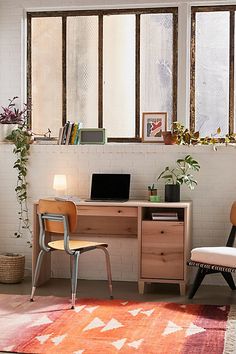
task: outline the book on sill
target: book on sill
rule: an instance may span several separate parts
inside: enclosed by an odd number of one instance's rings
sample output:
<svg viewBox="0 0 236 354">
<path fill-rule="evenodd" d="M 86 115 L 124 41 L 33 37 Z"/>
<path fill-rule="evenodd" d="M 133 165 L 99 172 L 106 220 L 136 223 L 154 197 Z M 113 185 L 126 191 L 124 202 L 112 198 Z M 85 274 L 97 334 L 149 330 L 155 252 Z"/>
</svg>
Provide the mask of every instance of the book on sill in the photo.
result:
<svg viewBox="0 0 236 354">
<path fill-rule="evenodd" d="M 58 201 L 72 201 L 76 204 L 78 204 L 80 202 L 80 198 L 78 196 L 72 195 L 63 195 L 61 196 L 55 196 L 54 199 Z"/>
</svg>

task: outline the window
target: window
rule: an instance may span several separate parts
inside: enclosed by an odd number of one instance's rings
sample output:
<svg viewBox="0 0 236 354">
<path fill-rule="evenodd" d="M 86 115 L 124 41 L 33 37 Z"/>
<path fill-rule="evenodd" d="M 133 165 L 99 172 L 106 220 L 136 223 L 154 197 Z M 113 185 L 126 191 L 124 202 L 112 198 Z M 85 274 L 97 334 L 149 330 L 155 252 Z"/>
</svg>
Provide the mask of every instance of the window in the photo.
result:
<svg viewBox="0 0 236 354">
<path fill-rule="evenodd" d="M 152 111 L 157 112 L 168 112 L 168 121 L 169 129 L 172 122 L 176 120 L 177 104 L 177 8 L 158 8 L 156 9 L 147 9 L 83 11 L 28 13 L 28 101 L 32 103 L 31 123 L 32 129 L 35 133 L 45 133 L 49 127 L 54 135 L 58 135 L 59 127 L 67 121 L 81 121 L 84 127 L 105 127 L 109 141 L 141 141 L 142 112 Z"/>
<path fill-rule="evenodd" d="M 192 7 L 191 64 L 191 80 L 190 125 L 192 129 L 199 130 L 201 136 L 209 136 L 216 133 L 218 127 L 221 127 L 221 135 L 235 132 L 235 94 L 234 85 L 235 79 L 234 75 L 235 27 L 235 13 L 236 7 L 230 6 L 219 6 L 215 7 Z"/>
</svg>

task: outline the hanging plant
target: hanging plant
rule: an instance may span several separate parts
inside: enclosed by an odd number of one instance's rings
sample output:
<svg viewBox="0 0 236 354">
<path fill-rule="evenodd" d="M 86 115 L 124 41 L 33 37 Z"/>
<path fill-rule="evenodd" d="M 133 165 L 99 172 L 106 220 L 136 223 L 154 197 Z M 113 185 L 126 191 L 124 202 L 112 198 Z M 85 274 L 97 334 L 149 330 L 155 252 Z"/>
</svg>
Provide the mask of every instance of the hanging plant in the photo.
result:
<svg viewBox="0 0 236 354">
<path fill-rule="evenodd" d="M 24 231 L 28 231 L 29 235 L 29 239 L 28 243 L 31 244 L 32 235 L 32 231 L 30 226 L 29 213 L 27 199 L 28 196 L 27 191 L 28 184 L 27 179 L 27 173 L 28 171 L 27 166 L 30 152 L 31 134 L 27 127 L 27 114 L 29 110 L 26 104 L 21 112 L 15 108 L 15 104 L 14 100 L 18 97 L 14 97 L 14 99 L 10 101 L 12 106 L 8 107 L 8 114 L 10 115 L 17 114 L 18 118 L 20 118 L 21 122 L 16 129 L 12 130 L 11 134 L 5 138 L 14 143 L 13 153 L 17 156 L 13 166 L 18 172 L 17 179 L 17 183 L 15 189 L 17 200 L 19 207 L 18 215 L 19 219 L 18 230 L 13 234 L 18 238 L 23 235 Z"/>
</svg>

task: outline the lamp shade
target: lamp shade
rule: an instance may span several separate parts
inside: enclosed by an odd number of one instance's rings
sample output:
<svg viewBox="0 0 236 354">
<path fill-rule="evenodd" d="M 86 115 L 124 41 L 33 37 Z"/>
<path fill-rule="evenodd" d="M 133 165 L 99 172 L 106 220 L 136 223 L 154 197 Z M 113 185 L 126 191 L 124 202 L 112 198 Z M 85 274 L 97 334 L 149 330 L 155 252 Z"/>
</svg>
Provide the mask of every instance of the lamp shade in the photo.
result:
<svg viewBox="0 0 236 354">
<path fill-rule="evenodd" d="M 57 191 L 65 192 L 67 188 L 67 184 L 66 175 L 61 175 L 58 174 L 54 175 L 53 185 L 53 189 Z"/>
</svg>

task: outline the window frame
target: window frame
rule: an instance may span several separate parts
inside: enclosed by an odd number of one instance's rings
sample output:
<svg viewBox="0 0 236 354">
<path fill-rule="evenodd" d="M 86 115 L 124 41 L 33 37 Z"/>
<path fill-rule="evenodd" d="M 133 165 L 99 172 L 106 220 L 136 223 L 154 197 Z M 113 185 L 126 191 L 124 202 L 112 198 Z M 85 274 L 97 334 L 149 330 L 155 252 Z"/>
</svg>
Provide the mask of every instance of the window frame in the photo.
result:
<svg viewBox="0 0 236 354">
<path fill-rule="evenodd" d="M 131 14 L 135 15 L 135 137 L 117 138 L 109 137 L 108 142 L 142 142 L 141 131 L 141 120 L 142 118 L 140 110 L 140 19 L 142 14 L 152 14 L 171 13 L 173 16 L 173 72 L 172 79 L 173 95 L 172 106 L 173 114 L 172 121 L 177 121 L 177 81 L 178 59 L 178 7 L 163 7 L 161 8 L 143 8 L 93 10 L 53 11 L 27 12 L 27 102 L 30 108 L 31 107 L 32 85 L 31 43 L 31 39 L 32 35 L 31 30 L 31 22 L 33 18 L 42 17 L 62 17 L 62 101 L 62 125 L 64 125 L 66 121 L 66 25 L 67 17 L 72 16 L 98 16 L 98 124 L 97 128 L 103 128 L 103 16 L 110 15 Z M 29 115 L 29 124 L 31 127 L 31 112 Z"/>
<path fill-rule="evenodd" d="M 229 12 L 230 17 L 229 30 L 229 99 L 228 122 L 228 134 L 233 134 L 235 129 L 234 124 L 234 73 L 235 69 L 234 56 L 235 44 L 234 46 L 235 36 L 235 17 L 236 5 L 221 5 L 217 6 L 195 6 L 191 7 L 191 35 L 190 58 L 190 129 L 195 132 L 196 104 L 196 85 L 195 67 L 196 39 L 196 13 L 201 12 Z"/>
</svg>

